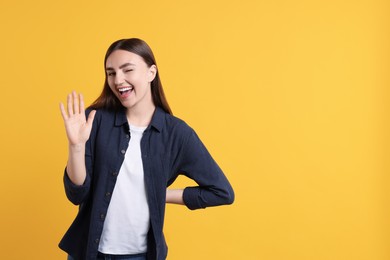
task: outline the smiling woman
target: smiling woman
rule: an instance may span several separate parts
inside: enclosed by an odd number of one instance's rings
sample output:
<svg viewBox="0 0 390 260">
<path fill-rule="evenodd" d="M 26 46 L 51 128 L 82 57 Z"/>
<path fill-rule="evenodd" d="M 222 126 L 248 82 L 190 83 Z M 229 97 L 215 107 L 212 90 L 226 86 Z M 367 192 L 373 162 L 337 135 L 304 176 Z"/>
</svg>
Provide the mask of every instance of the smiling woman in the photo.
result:
<svg viewBox="0 0 390 260">
<path fill-rule="evenodd" d="M 172 112 L 165 97 L 165 96 L 157 68 L 157 64 L 152 51 L 148 45 L 143 41 L 136 38 L 124 40 L 118 40 L 111 45 L 107 51 L 104 61 L 106 73 L 106 77 L 103 89 L 103 91 L 99 97 L 92 105 L 93 108 L 104 108 L 116 109 L 122 107 L 121 101 L 114 96 L 117 91 L 110 91 L 114 87 L 115 81 L 125 80 L 125 78 L 117 77 L 118 69 L 121 70 L 122 74 L 130 74 L 133 70 L 148 69 L 151 74 L 147 75 L 153 79 L 150 82 L 151 91 L 153 102 L 156 106 L 160 107 L 167 113 L 172 114 Z M 111 64 L 116 61 L 119 64 Z M 118 66 L 116 69 L 112 66 Z"/>
<path fill-rule="evenodd" d="M 190 210 L 233 203 L 234 197 L 233 189 L 224 174 L 193 130 L 182 120 L 173 116 L 164 94 L 153 53 L 147 44 L 139 39 L 125 39 L 114 42 L 109 48 L 104 61 L 106 77 L 102 93 L 85 113 L 83 97 L 75 92 L 68 95 L 66 112 L 64 105 L 60 106 L 66 129 L 69 145 L 69 157 L 64 176 L 65 191 L 69 200 L 80 207 L 77 217 L 58 246 L 69 254 L 69 259 L 104 259 L 108 256 L 114 259 L 136 259 L 161 260 L 166 259 L 167 249 L 163 233 L 165 203 L 185 204 Z M 166 190 L 181 173 L 195 181 L 199 186 L 173 190 Z"/>
<path fill-rule="evenodd" d="M 128 113 L 128 117 L 130 118 L 132 114 L 141 112 L 143 110 L 153 110 L 154 105 L 152 99 L 150 84 L 154 79 L 157 71 L 155 65 L 148 66 L 139 55 L 123 50 L 116 50 L 106 60 L 107 81 L 111 90 L 115 95 L 124 107 L 131 109 L 134 113 Z"/>
</svg>

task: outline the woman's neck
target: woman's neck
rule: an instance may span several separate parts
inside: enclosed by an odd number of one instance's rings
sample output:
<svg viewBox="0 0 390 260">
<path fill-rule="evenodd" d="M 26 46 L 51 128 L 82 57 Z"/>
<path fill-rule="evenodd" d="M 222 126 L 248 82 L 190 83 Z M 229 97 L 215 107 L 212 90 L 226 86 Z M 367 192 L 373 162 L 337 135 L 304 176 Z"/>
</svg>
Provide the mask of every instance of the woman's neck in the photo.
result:
<svg viewBox="0 0 390 260">
<path fill-rule="evenodd" d="M 129 124 L 136 126 L 145 127 L 149 125 L 154 113 L 156 107 L 153 103 L 152 104 L 142 107 L 127 108 L 126 114 Z"/>
</svg>

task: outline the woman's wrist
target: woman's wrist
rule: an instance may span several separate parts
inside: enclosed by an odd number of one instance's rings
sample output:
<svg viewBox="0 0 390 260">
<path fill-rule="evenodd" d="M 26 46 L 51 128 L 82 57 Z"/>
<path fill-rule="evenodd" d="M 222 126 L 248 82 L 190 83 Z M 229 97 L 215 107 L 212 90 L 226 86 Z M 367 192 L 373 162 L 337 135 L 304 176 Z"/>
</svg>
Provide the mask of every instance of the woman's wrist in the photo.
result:
<svg viewBox="0 0 390 260">
<path fill-rule="evenodd" d="M 85 143 L 80 143 L 82 144 L 69 144 L 69 152 L 72 153 L 76 153 L 85 152 Z"/>
</svg>

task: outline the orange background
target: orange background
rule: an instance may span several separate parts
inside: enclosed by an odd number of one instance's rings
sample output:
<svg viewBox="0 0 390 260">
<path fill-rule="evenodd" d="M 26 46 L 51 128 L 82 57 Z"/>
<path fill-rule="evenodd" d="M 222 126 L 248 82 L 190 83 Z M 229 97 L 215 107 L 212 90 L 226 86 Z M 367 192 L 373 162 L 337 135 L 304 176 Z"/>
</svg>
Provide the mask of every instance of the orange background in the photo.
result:
<svg viewBox="0 0 390 260">
<path fill-rule="evenodd" d="M 376 0 L 348 1 L 281 1 L 172 1 L 39 1 L 4 1 L 0 3 L 1 53 L 1 154 L 0 172 L 1 194 L 0 237 L 1 259 L 65 259 L 66 255 L 56 247 L 78 210 L 66 199 L 62 184 L 62 176 L 67 157 L 67 143 L 58 105 L 73 88 L 83 93 L 89 104 L 100 93 L 104 80 L 103 61 L 104 53 L 111 42 L 120 38 L 138 37 L 147 41 L 154 50 L 167 96 L 175 115 L 182 118 L 195 129 L 232 183 L 236 192 L 236 203 L 231 206 L 189 212 L 185 207 L 169 205 L 167 209 L 165 231 L 169 248 L 169 260 L 213 259 L 318 260 L 390 260 L 389 163 L 389 2 Z M 181 177 L 174 186 L 181 187 L 192 183 Z"/>
</svg>

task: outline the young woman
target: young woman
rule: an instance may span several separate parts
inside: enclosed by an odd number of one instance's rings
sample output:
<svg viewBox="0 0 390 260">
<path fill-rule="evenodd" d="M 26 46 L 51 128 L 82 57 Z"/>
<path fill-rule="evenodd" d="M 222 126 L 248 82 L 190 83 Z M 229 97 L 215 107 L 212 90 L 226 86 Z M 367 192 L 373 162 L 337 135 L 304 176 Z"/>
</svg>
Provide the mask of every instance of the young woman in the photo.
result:
<svg viewBox="0 0 390 260">
<path fill-rule="evenodd" d="M 108 49 L 104 61 L 106 76 L 103 91 L 96 101 L 85 112 L 83 96 L 74 92 L 67 96 L 67 110 L 61 102 L 60 109 L 65 125 L 69 146 L 69 156 L 64 175 L 65 192 L 69 200 L 76 205 L 80 205 L 77 217 L 59 244 L 60 248 L 68 253 L 68 259 L 135 259 L 162 260 L 167 258 L 167 248 L 163 233 L 165 203 L 185 204 L 190 210 L 233 203 L 234 192 L 227 179 L 196 134 L 185 122 L 173 116 L 164 94 L 154 56 L 149 46 L 143 40 L 132 38 L 115 41 Z M 198 186 L 175 190 L 166 190 L 175 180 L 181 173 L 197 182 Z"/>
</svg>

